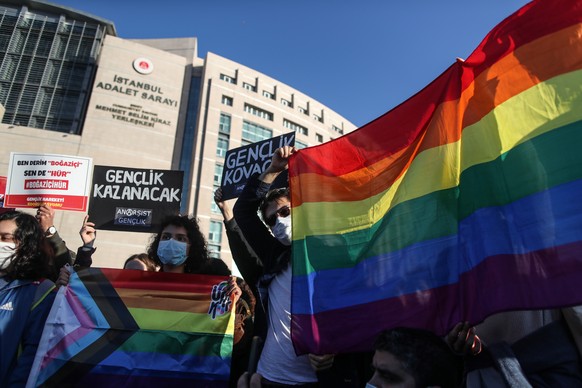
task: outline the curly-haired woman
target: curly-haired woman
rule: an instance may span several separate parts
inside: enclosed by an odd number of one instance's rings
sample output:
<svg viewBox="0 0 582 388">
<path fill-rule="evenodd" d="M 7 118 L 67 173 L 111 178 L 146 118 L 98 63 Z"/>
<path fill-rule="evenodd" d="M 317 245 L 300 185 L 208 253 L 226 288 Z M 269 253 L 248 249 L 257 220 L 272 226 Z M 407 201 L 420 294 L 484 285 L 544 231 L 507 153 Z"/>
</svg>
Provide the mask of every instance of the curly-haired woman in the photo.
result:
<svg viewBox="0 0 582 388">
<path fill-rule="evenodd" d="M 24 386 L 31 368 L 42 332 L 55 295 L 53 282 L 45 278 L 49 275 L 48 259 L 43 248 L 44 233 L 34 216 L 16 211 L 12 211 L 0 215 L 0 381 L 7 386 Z"/>
</svg>

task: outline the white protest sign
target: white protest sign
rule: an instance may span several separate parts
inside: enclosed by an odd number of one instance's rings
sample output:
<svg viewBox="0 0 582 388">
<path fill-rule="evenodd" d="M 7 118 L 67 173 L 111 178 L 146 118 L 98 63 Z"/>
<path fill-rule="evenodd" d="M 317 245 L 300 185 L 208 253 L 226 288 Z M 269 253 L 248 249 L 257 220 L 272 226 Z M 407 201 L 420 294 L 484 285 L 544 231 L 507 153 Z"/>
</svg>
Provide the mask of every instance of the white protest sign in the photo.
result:
<svg viewBox="0 0 582 388">
<path fill-rule="evenodd" d="M 92 158 L 51 154 L 40 154 L 11 152 L 4 207 L 33 208 L 38 207 L 43 204 L 62 210 L 86 211 L 90 186 Z"/>
</svg>

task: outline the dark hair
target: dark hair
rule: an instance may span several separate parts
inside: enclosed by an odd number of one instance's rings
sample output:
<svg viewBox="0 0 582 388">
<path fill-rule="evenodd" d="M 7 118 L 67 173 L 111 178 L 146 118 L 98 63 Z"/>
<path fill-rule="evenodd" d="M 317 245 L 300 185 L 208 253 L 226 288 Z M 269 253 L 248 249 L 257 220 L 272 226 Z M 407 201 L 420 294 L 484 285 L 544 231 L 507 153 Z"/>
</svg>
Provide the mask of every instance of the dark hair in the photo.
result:
<svg viewBox="0 0 582 388">
<path fill-rule="evenodd" d="M 137 260 L 141 262 L 145 265 L 147 271 L 153 271 L 153 272 L 157 271 L 158 267 L 156 264 L 156 262 L 145 253 L 141 253 L 137 254 L 134 254 L 127 258 L 123 266 L 124 269 L 126 266 L 130 261 Z"/>
<path fill-rule="evenodd" d="M 417 387 L 438 386 L 445 388 L 460 386 L 462 374 L 462 359 L 453 354 L 443 339 L 430 331 L 412 328 L 400 327 L 383 331 L 377 338 L 374 345 L 375 351 L 385 351 L 390 353 L 399 360 L 404 370 L 414 378 Z"/>
<path fill-rule="evenodd" d="M 184 227 L 186 231 L 190 246 L 189 253 L 185 263 L 184 273 L 198 273 L 198 271 L 209 263 L 210 259 L 207 248 L 206 241 L 200 230 L 197 220 L 188 216 L 174 215 L 169 215 L 162 222 L 159 231 L 156 235 L 152 236 L 152 240 L 147 250 L 147 255 L 154 260 L 158 266 L 163 267 L 163 263 L 159 259 L 157 252 L 162 232 L 167 226 L 172 225 L 178 227 Z"/>
<path fill-rule="evenodd" d="M 38 221 L 34 216 L 18 211 L 10 211 L 0 215 L 0 222 L 5 221 L 14 220 L 17 226 L 14 237 L 17 246 L 14 258 L 5 270 L 8 277 L 15 279 L 38 280 L 49 276 L 49 258 L 44 246 L 44 234 Z"/>
<path fill-rule="evenodd" d="M 262 219 L 266 222 L 266 209 L 269 204 L 283 197 L 290 198 L 290 194 L 289 190 L 286 186 L 285 188 L 279 188 L 270 190 L 265 196 L 260 204 L 259 208 L 261 215 Z"/>
</svg>

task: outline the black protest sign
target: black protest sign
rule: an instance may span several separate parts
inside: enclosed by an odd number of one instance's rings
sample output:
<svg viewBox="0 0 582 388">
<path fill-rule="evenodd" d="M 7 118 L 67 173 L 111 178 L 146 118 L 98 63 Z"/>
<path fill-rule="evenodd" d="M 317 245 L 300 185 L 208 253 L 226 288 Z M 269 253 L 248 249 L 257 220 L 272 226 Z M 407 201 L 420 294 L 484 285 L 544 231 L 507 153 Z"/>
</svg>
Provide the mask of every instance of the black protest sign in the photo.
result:
<svg viewBox="0 0 582 388">
<path fill-rule="evenodd" d="M 295 141 L 295 132 L 285 134 L 262 141 L 230 150 L 226 153 L 221 185 L 224 200 L 236 198 L 240 195 L 249 177 L 256 173 L 262 173 L 269 166 L 273 154 L 276 149 L 285 146 L 293 146 Z M 287 186 L 287 172 L 279 176 L 271 187 L 280 187 Z"/>
<path fill-rule="evenodd" d="M 89 220 L 95 223 L 97 229 L 121 231 L 142 232 L 157 232 L 162 220 L 167 214 L 179 214 L 182 191 L 183 177 L 183 171 L 140 169 L 109 166 L 94 166 L 93 183 L 89 206 Z"/>
</svg>

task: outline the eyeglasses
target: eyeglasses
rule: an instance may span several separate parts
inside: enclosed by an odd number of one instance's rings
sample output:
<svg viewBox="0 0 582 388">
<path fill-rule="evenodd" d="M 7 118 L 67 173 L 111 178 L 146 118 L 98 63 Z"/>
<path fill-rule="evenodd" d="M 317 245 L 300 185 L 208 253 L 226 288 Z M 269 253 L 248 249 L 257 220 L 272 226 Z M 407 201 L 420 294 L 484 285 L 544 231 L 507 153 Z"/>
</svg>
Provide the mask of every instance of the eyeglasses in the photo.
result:
<svg viewBox="0 0 582 388">
<path fill-rule="evenodd" d="M 271 227 L 275 225 L 278 218 L 278 217 L 282 217 L 284 218 L 289 216 L 290 214 L 290 207 L 288 206 L 284 206 L 280 208 L 275 212 L 275 213 L 268 217 L 267 217 L 265 221 L 267 225 Z"/>
</svg>

